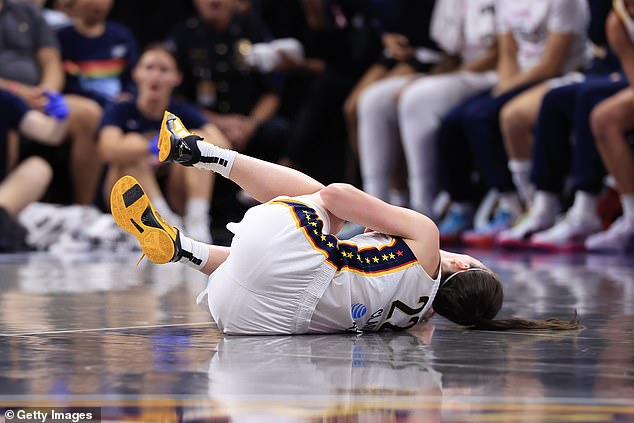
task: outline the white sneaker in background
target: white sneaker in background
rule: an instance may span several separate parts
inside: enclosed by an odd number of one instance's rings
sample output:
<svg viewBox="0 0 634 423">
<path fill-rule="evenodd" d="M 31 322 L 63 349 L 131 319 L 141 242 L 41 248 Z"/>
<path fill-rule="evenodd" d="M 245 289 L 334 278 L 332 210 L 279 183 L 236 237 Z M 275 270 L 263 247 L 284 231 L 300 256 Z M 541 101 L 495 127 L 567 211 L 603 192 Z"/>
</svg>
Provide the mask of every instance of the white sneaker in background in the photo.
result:
<svg viewBox="0 0 634 423">
<path fill-rule="evenodd" d="M 587 238 L 585 242 L 585 247 L 591 251 L 608 251 L 619 252 L 624 251 L 634 246 L 634 222 L 631 220 L 620 216 L 607 230 L 595 234 Z"/>
<path fill-rule="evenodd" d="M 536 233 L 543 231 L 553 226 L 555 222 L 553 219 L 548 219 L 547 217 L 538 215 L 529 211 L 526 215 L 519 220 L 512 228 L 503 231 L 499 233 L 496 239 L 496 243 L 502 247 L 515 248 L 526 247 L 531 236 Z"/>
<path fill-rule="evenodd" d="M 497 205 L 499 198 L 499 192 L 495 189 L 490 189 L 487 193 L 483 199 L 478 207 L 474 216 L 474 229 L 480 229 L 486 227 L 494 216 Z"/>
<path fill-rule="evenodd" d="M 569 212 L 558 222 L 551 228 L 533 235 L 530 240 L 531 247 L 553 250 L 568 251 L 584 249 L 584 242 L 587 237 L 600 231 L 601 229 L 601 223 L 598 216 L 592 215 L 580 216 L 576 213 Z"/>
</svg>

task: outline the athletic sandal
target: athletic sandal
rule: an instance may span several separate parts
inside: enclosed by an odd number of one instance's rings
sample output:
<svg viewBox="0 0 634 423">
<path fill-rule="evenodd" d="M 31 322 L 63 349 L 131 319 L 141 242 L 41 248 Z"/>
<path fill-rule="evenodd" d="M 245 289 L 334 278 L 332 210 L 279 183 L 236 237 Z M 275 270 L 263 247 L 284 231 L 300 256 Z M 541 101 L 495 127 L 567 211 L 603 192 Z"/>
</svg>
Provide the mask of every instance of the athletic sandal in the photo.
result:
<svg viewBox="0 0 634 423">
<path fill-rule="evenodd" d="M 203 138 L 188 131 L 185 127 L 180 119 L 172 113 L 165 111 L 161 125 L 158 142 L 159 154 L 159 161 L 164 162 L 175 162 L 187 166 L 192 166 L 200 161 L 201 155 L 197 142 L 203 140 Z"/>
<path fill-rule="evenodd" d="M 114 220 L 120 227 L 137 238 L 144 253 L 150 261 L 160 264 L 177 261 L 181 258 L 179 231 L 168 223 L 156 212 L 149 199 L 136 179 L 131 176 L 124 176 L 116 182 L 112 189 L 111 196 L 111 209 Z"/>
</svg>

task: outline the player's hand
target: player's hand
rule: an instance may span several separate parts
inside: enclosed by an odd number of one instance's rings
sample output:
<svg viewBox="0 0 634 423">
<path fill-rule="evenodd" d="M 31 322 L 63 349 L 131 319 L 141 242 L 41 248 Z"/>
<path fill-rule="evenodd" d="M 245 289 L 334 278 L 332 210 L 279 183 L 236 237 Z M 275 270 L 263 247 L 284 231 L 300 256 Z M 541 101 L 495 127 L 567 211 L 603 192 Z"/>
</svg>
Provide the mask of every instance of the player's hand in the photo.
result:
<svg viewBox="0 0 634 423">
<path fill-rule="evenodd" d="M 404 61 L 410 59 L 415 54 L 414 48 L 410 44 L 408 38 L 401 34 L 395 33 L 386 33 L 383 37 L 383 43 L 385 47 L 391 56 L 393 58 L 399 61 Z"/>
</svg>

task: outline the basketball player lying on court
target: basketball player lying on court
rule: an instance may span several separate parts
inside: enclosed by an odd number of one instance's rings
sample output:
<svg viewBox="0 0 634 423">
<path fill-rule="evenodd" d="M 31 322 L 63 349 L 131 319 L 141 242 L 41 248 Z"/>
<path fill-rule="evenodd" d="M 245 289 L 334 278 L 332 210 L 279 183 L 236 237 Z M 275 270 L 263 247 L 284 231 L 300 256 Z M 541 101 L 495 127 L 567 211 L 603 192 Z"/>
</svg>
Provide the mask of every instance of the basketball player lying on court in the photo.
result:
<svg viewBox="0 0 634 423">
<path fill-rule="evenodd" d="M 130 176 L 123 177 L 113 187 L 111 198 L 112 213 L 116 222 L 124 229 L 137 237 L 146 256 L 154 263 L 183 262 L 209 275 L 208 287 L 199 295 L 199 301 L 207 295 L 210 311 L 219 328 L 227 334 L 299 334 L 410 328 L 435 312 L 458 324 L 485 330 L 530 329 L 577 329 L 581 326 L 576 318 L 571 321 L 552 320 L 540 321 L 519 319 L 493 320 L 501 307 L 503 299 L 502 284 L 496 275 L 479 261 L 467 255 L 454 254 L 440 250 L 438 230 L 430 219 L 414 211 L 388 204 L 346 184 L 323 185 L 300 172 L 218 147 L 187 131 L 178 117 L 166 112 L 159 135 L 159 159 L 216 172 L 236 183 L 262 204 L 248 210 L 241 222 L 228 224 L 228 228 L 235 234 L 230 247 L 207 245 L 189 238 L 158 215 L 138 182 Z M 347 220 L 369 228 L 366 232 L 347 241 L 338 240 L 335 235 Z"/>
</svg>

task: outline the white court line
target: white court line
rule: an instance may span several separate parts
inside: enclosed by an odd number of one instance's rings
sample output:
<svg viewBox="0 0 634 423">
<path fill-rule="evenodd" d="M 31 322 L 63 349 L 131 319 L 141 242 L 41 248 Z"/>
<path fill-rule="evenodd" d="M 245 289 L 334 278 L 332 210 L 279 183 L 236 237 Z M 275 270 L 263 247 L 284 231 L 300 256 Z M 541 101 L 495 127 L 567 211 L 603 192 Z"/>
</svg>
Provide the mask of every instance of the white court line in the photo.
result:
<svg viewBox="0 0 634 423">
<path fill-rule="evenodd" d="M 141 329 L 174 327 L 191 326 L 213 325 L 213 322 L 199 322 L 197 323 L 181 323 L 157 325 L 145 325 L 133 326 L 111 327 L 102 328 L 80 329 L 74 329 L 51 331 L 31 332 L 0 334 L 0 337 L 15 337 L 22 336 L 45 335 L 90 332 L 113 331 L 120 330 Z"/>
</svg>

